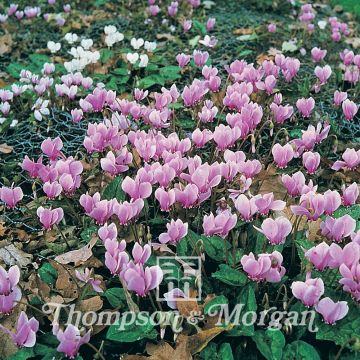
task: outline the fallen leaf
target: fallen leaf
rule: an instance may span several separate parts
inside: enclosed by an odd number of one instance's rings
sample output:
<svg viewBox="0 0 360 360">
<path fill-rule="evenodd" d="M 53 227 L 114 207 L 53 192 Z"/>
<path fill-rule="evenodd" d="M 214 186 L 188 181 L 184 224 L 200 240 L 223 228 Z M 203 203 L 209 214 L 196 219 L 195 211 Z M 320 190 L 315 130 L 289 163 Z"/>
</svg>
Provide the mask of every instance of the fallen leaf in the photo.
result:
<svg viewBox="0 0 360 360">
<path fill-rule="evenodd" d="M 8 145 L 5 143 L 1 144 L 0 145 L 0 152 L 4 154 L 8 154 L 12 152 L 13 151 L 13 147 Z"/>
<path fill-rule="evenodd" d="M 79 249 L 70 251 L 56 257 L 55 260 L 56 261 L 61 264 L 65 264 L 74 263 L 76 267 L 82 264 L 89 259 L 92 255 L 92 249 L 96 243 L 97 241 L 97 237 L 92 237 L 92 238 L 88 244 Z"/>
<path fill-rule="evenodd" d="M 80 301 L 79 306 L 79 310 L 83 312 L 97 311 L 103 308 L 103 301 L 99 295 L 83 300 Z"/>
<path fill-rule="evenodd" d="M 233 32 L 234 35 L 248 35 L 254 33 L 254 29 L 252 28 L 237 28 L 239 29 L 235 29 Z"/>
<path fill-rule="evenodd" d="M 263 54 L 259 54 L 256 58 L 257 64 L 261 65 L 265 60 L 272 60 L 274 59 L 274 55 L 267 54 L 265 53 L 261 53 Z"/>
<path fill-rule="evenodd" d="M 18 265 L 20 268 L 25 267 L 31 263 L 33 258 L 31 254 L 28 254 L 18 248 L 13 245 L 15 244 L 11 244 L 9 245 L 4 247 L 0 249 L 0 259 L 1 259 L 9 266 Z"/>
<path fill-rule="evenodd" d="M 346 43 L 351 45 L 354 49 L 356 49 L 360 47 L 360 38 L 358 37 L 352 37 L 354 38 L 349 38 L 345 40 Z"/>
<path fill-rule="evenodd" d="M 186 349 L 193 355 L 203 350 L 211 340 L 224 331 L 231 329 L 234 325 L 230 325 L 227 327 L 221 327 L 217 326 L 207 330 L 201 331 L 194 335 L 188 336 L 183 335 L 179 335 L 177 342 L 177 347 L 184 343 L 186 344 Z"/>
<path fill-rule="evenodd" d="M 0 36 L 0 55 L 2 55 L 10 51 L 12 46 L 13 41 L 12 40 L 11 34 L 6 34 L 2 36 Z"/>
</svg>

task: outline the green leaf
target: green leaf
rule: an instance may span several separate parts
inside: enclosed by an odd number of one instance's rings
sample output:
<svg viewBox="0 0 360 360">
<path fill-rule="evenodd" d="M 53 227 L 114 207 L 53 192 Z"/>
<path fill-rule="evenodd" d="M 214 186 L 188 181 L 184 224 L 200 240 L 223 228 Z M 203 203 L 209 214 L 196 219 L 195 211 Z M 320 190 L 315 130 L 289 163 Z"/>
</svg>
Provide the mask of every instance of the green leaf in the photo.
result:
<svg viewBox="0 0 360 360">
<path fill-rule="evenodd" d="M 253 53 L 254 52 L 250 49 L 244 49 L 246 50 L 242 50 L 239 54 L 239 57 L 244 57 Z"/>
<path fill-rule="evenodd" d="M 250 41 L 258 39 L 258 35 L 255 33 L 251 34 L 247 34 L 243 35 L 237 37 L 236 39 L 240 41 Z"/>
<path fill-rule="evenodd" d="M 224 360 L 234 360 L 233 353 L 232 354 L 232 349 L 229 343 L 222 343 L 220 347 L 218 353 L 218 355 L 219 359 Z"/>
<path fill-rule="evenodd" d="M 171 66 L 167 66 L 160 69 L 160 74 L 165 80 L 166 81 L 175 80 L 181 77 L 179 73 L 180 72 L 180 68 L 178 66 L 174 66 L 170 65 Z"/>
<path fill-rule="evenodd" d="M 56 280 L 57 280 L 58 274 L 55 268 L 49 263 L 45 263 L 39 268 L 38 273 L 42 281 L 43 281 L 49 285 L 51 285 L 55 284 Z"/>
<path fill-rule="evenodd" d="M 26 360 L 30 358 L 35 356 L 33 349 L 34 348 L 24 348 L 20 349 L 13 355 L 7 358 L 9 360 Z"/>
<path fill-rule="evenodd" d="M 110 71 L 111 74 L 117 75 L 128 76 L 129 74 L 129 72 L 127 68 L 120 67 Z"/>
<path fill-rule="evenodd" d="M 232 353 L 232 349 L 229 343 L 225 343 L 221 344 L 218 348 L 215 342 L 210 342 L 206 347 L 200 354 L 200 358 L 204 360 L 233 360 L 234 358 Z"/>
<path fill-rule="evenodd" d="M 201 37 L 199 36 L 201 35 L 198 35 L 193 38 L 189 40 L 189 44 L 191 47 L 195 47 L 198 43 Z"/>
<path fill-rule="evenodd" d="M 256 312 L 257 306 L 255 294 L 254 289 L 254 283 L 250 282 L 241 288 L 239 293 L 236 298 L 236 304 L 244 304 L 242 311 L 243 314 L 250 312 Z M 236 326 L 228 332 L 228 336 L 254 336 L 254 325 L 246 325 L 242 323 Z"/>
<path fill-rule="evenodd" d="M 20 77 L 19 75 L 22 69 L 24 69 L 24 66 L 18 63 L 10 63 L 6 68 L 7 71 L 13 78 L 18 79 Z"/>
<path fill-rule="evenodd" d="M 32 63 L 38 67 L 40 71 L 40 69 L 44 64 L 45 63 L 51 63 L 51 59 L 47 56 L 43 54 L 31 54 L 29 57 Z"/>
<path fill-rule="evenodd" d="M 103 49 L 101 50 L 100 51 L 100 61 L 103 63 L 105 63 L 112 58 L 114 54 L 112 50 L 108 49 Z"/>
<path fill-rule="evenodd" d="M 282 358 L 283 349 L 285 345 L 285 338 L 281 331 L 277 329 L 269 329 L 265 331 L 263 330 L 258 330 L 252 338 L 255 342 L 260 353 L 268 360 L 281 360 Z"/>
<path fill-rule="evenodd" d="M 86 228 L 80 233 L 80 237 L 87 242 L 92 238 L 92 235 L 98 231 L 98 227 L 96 225 L 92 225 L 92 226 Z"/>
<path fill-rule="evenodd" d="M 124 343 L 134 342 L 143 339 L 155 339 L 158 334 L 154 328 L 154 324 L 149 316 L 139 313 L 137 314 L 133 313 L 125 313 L 116 324 L 111 325 L 108 330 L 106 335 L 106 339 L 119 342 L 126 342 Z M 130 322 L 131 318 L 126 315 L 131 315 L 135 321 Z M 121 327 L 123 321 L 123 326 Z"/>
<path fill-rule="evenodd" d="M 155 85 L 159 85 L 164 86 L 165 82 L 165 79 L 160 75 L 155 75 L 155 74 L 146 77 L 140 80 L 139 85 L 140 88 L 145 89 L 149 88 Z"/>
<path fill-rule="evenodd" d="M 121 187 L 121 186 L 123 179 L 121 176 L 116 176 L 112 181 L 112 182 L 107 185 L 104 190 L 102 198 L 108 200 L 115 198 L 119 201 L 124 201 L 126 197 L 124 192 Z"/>
<path fill-rule="evenodd" d="M 211 313 L 213 310 L 214 312 L 217 307 L 218 304 L 220 308 L 220 305 L 224 304 L 228 304 L 228 299 L 223 295 L 219 295 L 221 296 L 217 296 L 208 302 L 206 304 L 204 308 L 204 314 L 206 315 L 208 314 L 210 309 L 211 309 Z"/>
<path fill-rule="evenodd" d="M 212 277 L 226 284 L 233 286 L 243 286 L 247 281 L 247 279 L 246 275 L 237 270 L 236 270 L 225 264 L 221 264 L 220 266 L 220 270 L 212 274 Z"/>
<path fill-rule="evenodd" d="M 203 36 L 207 34 L 206 26 L 202 23 L 197 20 L 193 20 L 193 24 L 194 28 L 198 30 Z"/>
<path fill-rule="evenodd" d="M 303 341 L 299 340 L 295 341 L 290 344 L 287 344 L 284 350 L 282 360 L 319 360 L 321 359 L 318 353 L 315 348 L 311 345 Z"/>
<path fill-rule="evenodd" d="M 204 236 L 202 239 L 203 239 L 204 249 L 208 256 L 213 259 L 220 262 L 225 260 L 226 256 L 225 247 L 226 243 L 227 249 L 231 249 L 231 245 L 226 241 L 225 243 L 222 238 L 217 236 L 207 237 Z"/>
<path fill-rule="evenodd" d="M 120 306 L 123 307 L 127 304 L 126 301 L 126 297 L 123 288 L 110 288 L 105 291 L 104 295 L 107 299 L 110 304 L 115 308 L 120 307 Z"/>
<path fill-rule="evenodd" d="M 294 52 L 298 49 L 297 45 L 290 41 L 284 41 L 282 44 L 282 52 Z"/>
</svg>

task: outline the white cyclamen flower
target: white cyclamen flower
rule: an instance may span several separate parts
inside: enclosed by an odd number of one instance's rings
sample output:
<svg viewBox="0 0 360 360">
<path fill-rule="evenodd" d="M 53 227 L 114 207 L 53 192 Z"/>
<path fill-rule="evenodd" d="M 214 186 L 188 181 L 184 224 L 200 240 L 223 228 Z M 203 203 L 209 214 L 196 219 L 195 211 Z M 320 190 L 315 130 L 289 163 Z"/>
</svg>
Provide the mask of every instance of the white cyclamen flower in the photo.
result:
<svg viewBox="0 0 360 360">
<path fill-rule="evenodd" d="M 153 42 L 145 41 L 144 47 L 147 51 L 152 52 L 156 49 L 157 45 L 156 42 Z"/>
<path fill-rule="evenodd" d="M 105 26 L 104 29 L 105 34 L 107 35 L 112 34 L 117 32 L 117 28 L 113 25 L 108 25 L 110 26 Z"/>
<path fill-rule="evenodd" d="M 139 57 L 139 54 L 137 53 L 128 53 L 126 56 L 128 61 L 132 64 L 134 64 L 138 61 Z"/>
<path fill-rule="evenodd" d="M 93 40 L 91 39 L 82 39 L 81 42 L 81 46 L 86 50 L 90 49 L 93 45 Z"/>
<path fill-rule="evenodd" d="M 144 40 L 142 38 L 136 39 L 137 38 L 132 38 L 131 41 L 131 46 L 136 50 L 140 49 L 144 44 Z"/>
<path fill-rule="evenodd" d="M 61 46 L 61 44 L 60 43 L 56 43 L 53 41 L 48 41 L 47 46 L 51 53 L 55 53 L 60 50 Z"/>
<path fill-rule="evenodd" d="M 34 116 L 36 120 L 41 121 L 43 117 L 43 115 L 49 115 L 50 113 L 49 109 L 48 108 L 49 100 L 43 100 L 40 98 L 38 98 L 32 108 L 33 111 L 34 109 Z"/>
<path fill-rule="evenodd" d="M 149 59 L 147 55 L 146 54 L 142 54 L 141 56 L 140 54 L 140 58 L 139 67 L 146 67 L 148 64 Z"/>
<path fill-rule="evenodd" d="M 78 35 L 74 33 L 67 33 L 64 38 L 69 44 L 72 44 L 78 41 Z"/>
</svg>

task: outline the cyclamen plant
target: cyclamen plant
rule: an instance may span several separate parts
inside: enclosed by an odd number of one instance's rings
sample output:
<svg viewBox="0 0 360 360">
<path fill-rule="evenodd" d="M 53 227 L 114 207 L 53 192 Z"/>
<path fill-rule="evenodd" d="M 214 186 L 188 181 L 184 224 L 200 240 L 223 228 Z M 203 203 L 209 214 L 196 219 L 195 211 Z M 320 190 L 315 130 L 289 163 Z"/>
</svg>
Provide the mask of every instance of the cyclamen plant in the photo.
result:
<svg viewBox="0 0 360 360">
<path fill-rule="evenodd" d="M 108 51 L 126 42 L 130 48 L 120 51 L 126 70 L 122 76 L 134 76 L 134 85 L 129 93 L 121 93 L 98 81 L 92 69 L 105 54 L 93 40 L 73 33 L 66 34 L 62 43 L 49 40 L 47 47 L 54 62 L 44 63 L 39 74 L 23 69 L 10 89 L 0 89 L 0 110 L 6 122 L 17 110 L 16 101 L 33 101 L 24 111 L 31 112 L 35 123 L 46 121 L 55 107 L 65 110 L 74 127 L 85 125 L 81 147 L 76 153 L 68 150 L 65 137 L 44 137 L 36 158 L 24 156 L 19 167 L 31 186 L 15 184 L 0 187 L 0 199 L 4 204 L 4 213 L 29 215 L 41 231 L 41 241 L 50 244 L 60 238 L 65 248 L 55 256 L 38 256 L 36 290 L 28 283 L 31 273 L 18 265 L 0 266 L 0 312 L 11 317 L 24 305 L 11 330 L 0 323 L 1 328 L 18 348 L 34 348 L 33 356 L 41 355 L 45 332 L 56 352 L 71 359 L 86 354 L 103 359 L 111 357 L 112 349 L 107 342 L 124 343 L 144 339 L 179 340 L 183 337 L 207 338 L 197 349 L 187 350 L 189 357 L 201 351 L 217 335 L 224 336 L 232 359 L 235 352 L 231 337 L 251 338 L 254 351 L 268 359 L 281 359 L 292 354 L 292 346 L 300 346 L 317 355 L 321 351 L 299 339 L 330 340 L 339 346 L 337 360 L 343 351 L 357 351 L 360 334 L 351 324 L 356 322 L 360 297 L 360 214 L 358 173 L 360 165 L 360 150 L 351 144 L 345 144 L 338 155 L 337 125 L 322 112 L 321 95 L 331 93 L 329 101 L 339 120 L 347 126 L 358 121 L 358 91 L 360 56 L 347 49 L 341 52 L 336 63 L 327 63 L 330 53 L 323 43 L 313 47 L 301 58 L 311 64 L 309 92 L 294 99 L 290 96 L 297 88 L 303 64 L 298 58 L 278 53 L 258 64 L 241 59 L 233 59 L 223 68 L 211 57 L 218 40 L 209 34 L 219 25 L 214 18 L 207 18 L 192 52 L 181 49 L 169 65 L 179 83 L 144 82 L 140 78 L 155 58 L 159 44 L 136 35 L 128 37 L 125 30 L 113 25 L 104 26 L 102 40 Z M 314 336 L 305 330 L 294 339 L 292 327 L 283 318 L 277 321 L 264 313 L 271 330 L 263 324 L 230 324 L 221 316 L 217 319 L 221 326 L 214 325 L 209 308 L 242 303 L 247 311 L 267 311 L 280 303 L 285 311 L 314 311 L 318 332 Z M 135 317 L 150 309 L 157 313 L 159 329 L 145 315 L 145 322 L 120 329 L 117 321 L 105 324 L 64 322 L 43 309 L 58 295 L 64 303 L 95 314 L 101 310 L 128 309 Z M 200 0 L 163 3 L 149 0 L 145 10 L 149 24 L 160 17 L 187 33 L 200 26 L 198 20 L 179 17 L 182 11 L 199 7 Z M 169 259 L 184 270 L 191 268 L 190 258 L 196 257 L 200 263 L 201 272 L 186 283 L 182 277 L 175 288 L 169 278 L 161 257 Z M 304 4 L 297 15 L 306 37 L 314 33 L 316 13 L 311 4 Z M 337 42 L 349 34 L 349 26 L 334 17 L 324 22 L 328 27 L 327 40 Z M 23 16 L 17 4 L 12 4 L 1 22 L 39 16 L 41 8 L 25 8 Z M 55 63 L 55 54 L 78 42 L 67 52 L 74 58 L 64 62 L 65 73 L 60 76 Z M 264 26 L 265 36 L 276 36 L 280 29 L 273 22 Z M 351 84 L 346 89 L 336 82 L 334 73 L 340 63 L 344 83 Z M 345 336 L 340 342 L 331 331 L 344 328 Z M 73 292 L 68 292 L 58 284 L 66 278 Z M 169 309 L 173 310 L 170 325 L 162 318 Z M 86 241 L 81 245 L 71 240 L 74 235 Z M 57 26 L 63 26 L 66 18 L 56 17 Z M 64 4 L 64 15 L 72 12 L 71 5 Z M 238 349 L 239 357 L 251 356 L 243 349 Z M 178 339 L 177 322 L 182 326 L 183 333 Z M 197 323 L 190 321 L 196 315 L 202 316 Z M 48 0 L 51 7 L 57 2 Z M 16 129 L 17 123 L 8 125 Z"/>
</svg>

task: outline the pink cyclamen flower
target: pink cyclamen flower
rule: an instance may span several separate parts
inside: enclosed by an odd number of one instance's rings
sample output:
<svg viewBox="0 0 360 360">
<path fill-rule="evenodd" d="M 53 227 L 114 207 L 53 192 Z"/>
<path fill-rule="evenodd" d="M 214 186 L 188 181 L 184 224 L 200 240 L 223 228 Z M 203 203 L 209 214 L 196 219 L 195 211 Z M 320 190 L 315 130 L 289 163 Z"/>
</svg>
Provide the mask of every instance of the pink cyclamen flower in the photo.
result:
<svg viewBox="0 0 360 360">
<path fill-rule="evenodd" d="M 62 140 L 58 137 L 52 140 L 50 137 L 48 138 L 42 142 L 41 147 L 42 152 L 49 157 L 50 160 L 56 160 L 60 154 L 63 146 Z"/>
<path fill-rule="evenodd" d="M 125 147 L 120 150 L 116 152 L 116 155 L 111 151 L 108 152 L 105 158 L 100 159 L 101 168 L 113 176 L 117 175 L 128 170 L 129 168 L 128 164 L 130 164 L 131 163 L 133 158 L 132 154 L 128 151 L 126 147 Z"/>
<path fill-rule="evenodd" d="M 102 226 L 98 229 L 98 234 L 100 239 L 105 243 L 106 240 L 109 239 L 113 240 L 118 238 L 117 237 L 118 233 L 117 228 L 115 223 L 109 223 L 111 224 L 106 224 Z"/>
<path fill-rule="evenodd" d="M 17 285 L 19 283 L 20 277 L 20 271 L 19 266 L 15 265 L 11 267 L 10 267 L 8 271 L 6 271 L 1 265 L 0 268 L 0 295 L 9 295 Z"/>
<path fill-rule="evenodd" d="M 285 269 L 282 265 L 283 257 L 278 251 L 274 251 L 273 253 L 269 254 L 258 254 L 258 260 L 256 260 L 254 254 L 244 255 L 241 259 L 241 263 L 245 272 L 246 272 L 251 280 L 259 282 L 262 281 L 275 282 L 273 283 L 279 282 L 285 273 Z"/>
<path fill-rule="evenodd" d="M 46 195 L 49 199 L 54 199 L 59 196 L 62 190 L 63 190 L 61 185 L 57 181 L 51 182 L 47 181 L 49 182 L 45 182 L 43 186 L 43 190 Z"/>
<path fill-rule="evenodd" d="M 324 59 L 327 53 L 327 50 L 323 50 L 319 48 L 315 47 L 311 50 L 311 56 L 313 61 L 315 62 L 319 62 Z"/>
<path fill-rule="evenodd" d="M 354 170 L 360 163 L 360 150 L 357 151 L 354 149 L 347 148 L 343 154 L 342 153 L 342 157 L 343 161 L 337 160 L 339 161 L 335 161 L 331 169 L 336 170 L 344 169 L 345 170 L 349 169 L 350 170 Z"/>
<path fill-rule="evenodd" d="M 337 89 L 334 93 L 334 103 L 336 106 L 340 106 L 347 98 L 347 92 L 342 92 L 338 90 Z"/>
<path fill-rule="evenodd" d="M 324 284 L 322 278 L 317 278 L 313 279 L 309 278 L 304 282 L 300 281 L 296 281 L 292 283 L 291 288 L 294 297 L 301 301 L 304 305 L 308 307 L 313 306 L 318 303 L 319 299 L 324 293 Z"/>
<path fill-rule="evenodd" d="M 271 193 L 261 194 L 255 196 L 256 201 L 255 202 L 256 207 L 257 205 L 258 211 L 261 215 L 266 215 L 268 214 L 270 210 L 276 211 L 280 211 L 284 209 L 286 205 L 286 202 L 279 200 L 274 200 L 274 195 L 271 191 Z"/>
<path fill-rule="evenodd" d="M 16 207 L 17 203 L 22 200 L 23 196 L 22 188 L 18 187 L 8 187 L 4 186 L 0 188 L 0 200 L 4 202 L 5 203 L 7 207 L 12 208 Z"/>
<path fill-rule="evenodd" d="M 341 203 L 341 198 L 340 194 L 336 191 L 327 190 L 324 194 L 324 214 L 327 215 L 331 215 L 340 207 Z"/>
<path fill-rule="evenodd" d="M 91 285 L 94 291 L 99 293 L 103 292 L 102 288 L 100 286 L 101 282 L 100 280 L 96 280 L 95 278 L 91 276 L 91 270 L 87 268 L 85 268 L 83 272 L 81 272 L 77 270 L 75 272 L 76 277 L 82 282 L 86 283 Z"/>
<path fill-rule="evenodd" d="M 145 244 L 143 247 L 138 243 L 136 242 L 132 250 L 132 255 L 134 260 L 133 260 L 135 264 L 140 264 L 144 265 L 149 259 L 151 255 L 151 247 L 149 244 Z"/>
<path fill-rule="evenodd" d="M 63 219 L 64 213 L 62 208 L 49 209 L 43 208 L 41 205 L 37 210 L 37 217 L 38 215 L 40 221 L 45 229 L 48 230 L 55 224 L 59 224 L 62 219 Z"/>
<path fill-rule="evenodd" d="M 236 208 L 240 214 L 240 216 L 243 220 L 247 221 L 251 221 L 253 216 L 258 210 L 258 209 L 256 205 L 256 198 L 254 197 L 250 199 L 248 199 L 244 194 L 240 194 L 234 203 Z"/>
<path fill-rule="evenodd" d="M 292 225 L 290 221 L 285 217 L 279 217 L 275 219 L 269 218 L 265 219 L 262 224 L 260 229 L 254 226 L 256 230 L 264 234 L 267 239 L 269 240 L 270 244 L 275 245 L 281 244 L 285 242 L 286 238 L 290 233 L 292 229 Z"/>
<path fill-rule="evenodd" d="M 154 289 L 159 286 L 162 281 L 163 277 L 163 272 L 159 266 L 155 266 L 147 267 L 144 269 L 143 265 L 139 264 L 134 266 L 128 267 L 123 271 L 122 276 L 127 285 L 128 290 L 136 292 L 137 295 L 143 297 L 147 295 L 149 291 Z"/>
<path fill-rule="evenodd" d="M 323 242 L 318 245 L 314 247 L 313 247 L 305 252 L 305 256 L 319 271 L 323 271 L 329 264 L 331 257 L 329 251 L 329 245 L 324 242 Z"/>
<path fill-rule="evenodd" d="M 323 67 L 316 66 L 314 73 L 318 79 L 320 83 L 320 85 L 324 85 L 328 80 L 330 77 L 332 73 L 331 67 L 328 65 L 326 65 Z"/>
<path fill-rule="evenodd" d="M 344 291 L 349 293 L 354 297 L 356 301 L 360 301 L 360 265 L 358 261 L 357 261 L 352 264 L 348 264 L 348 265 L 344 263 L 340 265 L 339 269 L 341 276 L 342 274 L 342 279 L 340 279 L 339 283 L 343 285 L 343 289 Z"/>
<path fill-rule="evenodd" d="M 199 189 L 197 185 L 193 184 L 188 184 L 183 188 L 175 188 L 175 192 L 176 202 L 178 202 L 185 208 L 192 208 L 198 200 L 199 198 Z"/>
<path fill-rule="evenodd" d="M 269 33 L 273 33 L 276 32 L 277 28 L 276 24 L 274 23 L 270 23 L 267 28 L 267 29 Z"/>
<path fill-rule="evenodd" d="M 148 182 L 141 182 L 140 178 L 133 179 L 127 176 L 123 181 L 121 186 L 123 191 L 130 195 L 132 199 L 136 200 L 137 199 L 142 198 L 140 199 L 145 199 L 149 197 L 151 195 L 152 191 L 152 187 L 150 183 Z"/>
<path fill-rule="evenodd" d="M 11 338 L 16 346 L 20 348 L 25 347 L 30 347 L 30 348 L 34 346 L 36 342 L 36 333 L 39 327 L 39 322 L 33 317 L 29 320 L 24 310 L 20 314 L 18 319 L 16 323 L 16 329 L 15 333 L 11 332 L 2 325 L 0 325 L 0 328 L 8 334 Z"/>
<path fill-rule="evenodd" d="M 278 143 L 273 146 L 272 150 L 272 154 L 277 167 L 282 168 L 280 169 L 286 168 L 288 164 L 293 158 L 295 154 L 293 147 L 289 144 L 289 143 L 283 146 L 282 146 Z"/>
<path fill-rule="evenodd" d="M 350 206 L 355 204 L 359 195 L 359 187 L 357 183 L 355 182 L 350 185 L 351 186 L 345 187 L 345 185 L 342 189 L 342 202 L 344 206 Z"/>
<path fill-rule="evenodd" d="M 69 323 L 64 331 L 59 328 L 58 324 L 53 324 L 53 332 L 54 334 L 60 342 L 59 346 L 57 347 L 57 351 L 61 352 L 71 359 L 75 358 L 78 353 L 80 347 L 84 344 L 89 342 L 90 338 L 90 330 L 82 337 L 78 328 Z"/>
<path fill-rule="evenodd" d="M 274 121 L 279 124 L 282 124 L 288 119 L 292 116 L 293 112 L 293 107 L 289 105 L 284 105 L 276 104 L 274 101 L 270 106 L 270 108 L 272 111 L 274 115 Z"/>
<path fill-rule="evenodd" d="M 177 243 L 183 238 L 187 235 L 188 229 L 188 223 L 184 223 L 179 219 L 176 220 L 172 219 L 171 222 L 166 225 L 167 229 L 167 232 L 159 235 L 159 242 L 164 244 L 165 243 L 175 244 Z"/>
<path fill-rule="evenodd" d="M 185 33 L 189 31 L 191 29 L 192 25 L 192 20 L 186 20 L 186 18 L 183 22 L 182 27 L 183 25 L 183 30 Z"/>
<path fill-rule="evenodd" d="M 193 55 L 194 62 L 196 66 L 201 67 L 203 67 L 207 61 L 209 57 L 209 53 L 207 51 L 203 52 L 198 50 L 194 50 Z"/>
<path fill-rule="evenodd" d="M 72 109 L 71 112 L 72 120 L 75 124 L 76 123 L 80 122 L 83 117 L 83 113 L 82 109 Z"/>
<path fill-rule="evenodd" d="M 119 243 L 116 238 L 108 238 L 103 242 L 106 250 L 105 255 L 105 266 L 108 268 L 112 275 L 119 275 L 127 266 L 129 262 L 129 255 L 125 252 L 126 246 L 126 242 L 127 241 L 123 240 Z"/>
<path fill-rule="evenodd" d="M 299 111 L 305 119 L 310 117 L 315 105 L 315 100 L 311 97 L 307 99 L 303 98 L 297 100 L 296 105 Z"/>
<path fill-rule="evenodd" d="M 336 219 L 331 217 L 327 217 L 320 225 L 322 235 L 333 241 L 340 242 L 345 238 L 349 236 L 355 229 L 356 225 L 356 221 L 349 215 L 345 215 Z"/>
<path fill-rule="evenodd" d="M 298 215 L 304 215 L 310 220 L 315 221 L 324 213 L 325 209 L 325 200 L 324 195 L 317 193 L 313 191 L 309 191 L 301 196 L 299 205 L 291 205 L 290 207 L 293 214 Z"/>
<path fill-rule="evenodd" d="M 299 171 L 298 171 L 291 176 L 287 174 L 282 175 L 282 182 L 283 184 L 286 188 L 289 195 L 293 197 L 300 195 L 302 192 L 302 190 L 305 185 L 305 177 L 303 173 Z"/>
<path fill-rule="evenodd" d="M 206 27 L 207 31 L 209 31 L 209 32 L 213 30 L 216 23 L 216 19 L 214 18 L 210 18 L 207 20 Z"/>
<path fill-rule="evenodd" d="M 358 107 L 354 102 L 349 100 L 350 99 L 345 99 L 342 104 L 342 108 L 345 118 L 347 121 L 351 121 L 354 117 L 358 111 Z"/>
<path fill-rule="evenodd" d="M 17 285 L 20 279 L 20 268 L 16 265 L 9 268 L 8 272 L 0 266 L 0 313 L 5 314 L 9 314 L 12 312 L 18 301 L 20 301 L 22 295 L 20 289 Z"/>
<path fill-rule="evenodd" d="M 343 264 L 350 268 L 355 264 L 358 264 L 360 257 L 360 245 L 354 241 L 349 243 L 342 248 L 338 244 L 334 243 L 330 244 L 329 253 L 331 258 L 329 262 L 329 268 L 333 269 L 337 269 Z"/>
<path fill-rule="evenodd" d="M 319 301 L 317 305 L 315 306 L 315 310 L 322 315 L 325 323 L 328 324 L 334 324 L 339 320 L 343 319 L 347 314 L 349 310 L 349 309 L 348 305 L 346 301 L 340 301 L 335 303 L 333 300 L 328 297 L 326 297 Z"/>
<path fill-rule="evenodd" d="M 233 214 L 229 211 L 223 211 L 215 217 L 212 213 L 209 215 L 205 215 L 203 221 L 203 227 L 205 235 L 210 236 L 217 235 L 221 237 L 225 238 L 228 234 L 235 226 L 237 222 L 237 218 L 236 214 Z"/>
<path fill-rule="evenodd" d="M 167 191 L 164 189 L 160 187 L 155 192 L 155 197 L 159 202 L 161 211 L 170 211 L 171 206 L 175 203 L 176 198 L 176 194 L 174 189 L 171 189 Z"/>
<path fill-rule="evenodd" d="M 218 125 L 220 126 L 215 127 L 215 129 L 213 135 L 213 139 L 215 143 L 216 143 L 219 150 L 224 150 L 234 145 L 236 141 L 240 138 L 241 134 L 241 130 L 237 127 L 231 128 L 230 126 L 226 126 L 222 124 Z"/>
<path fill-rule="evenodd" d="M 168 306 L 172 309 L 177 309 L 177 301 L 179 301 L 179 299 L 186 299 L 187 297 L 185 293 L 180 289 L 178 288 L 174 288 L 168 292 L 163 294 L 164 298 L 166 301 Z"/>
<path fill-rule="evenodd" d="M 188 65 L 189 61 L 190 63 L 191 56 L 183 53 L 176 55 L 176 60 L 178 63 L 179 67 L 183 68 Z"/>
<path fill-rule="evenodd" d="M 320 164 L 320 154 L 316 152 L 312 152 L 308 151 L 310 152 L 305 152 L 303 155 L 303 165 L 309 174 L 314 174 L 316 171 Z"/>
<path fill-rule="evenodd" d="M 266 78 L 262 81 L 256 82 L 256 87 L 257 89 L 266 91 L 267 94 L 270 95 L 272 94 L 275 87 L 277 81 L 274 75 L 268 75 L 270 76 L 266 76 Z"/>
<path fill-rule="evenodd" d="M 202 131 L 198 128 L 196 128 L 194 132 L 192 134 L 192 140 L 195 145 L 197 148 L 201 148 L 205 146 L 205 144 L 213 138 L 213 135 L 211 131 L 207 129 L 202 130 Z"/>
</svg>

